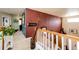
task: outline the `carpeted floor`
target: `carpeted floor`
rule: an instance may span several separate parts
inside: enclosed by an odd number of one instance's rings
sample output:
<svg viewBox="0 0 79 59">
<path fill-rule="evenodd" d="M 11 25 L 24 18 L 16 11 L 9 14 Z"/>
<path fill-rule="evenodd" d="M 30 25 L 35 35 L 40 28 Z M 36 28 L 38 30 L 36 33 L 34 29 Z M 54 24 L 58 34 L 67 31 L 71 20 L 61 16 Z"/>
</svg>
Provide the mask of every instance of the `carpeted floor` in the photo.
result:
<svg viewBox="0 0 79 59">
<path fill-rule="evenodd" d="M 25 38 L 25 37 L 21 31 L 17 31 L 14 35 L 13 45 L 13 49 L 11 50 L 30 50 L 30 44 L 31 38 Z"/>
</svg>

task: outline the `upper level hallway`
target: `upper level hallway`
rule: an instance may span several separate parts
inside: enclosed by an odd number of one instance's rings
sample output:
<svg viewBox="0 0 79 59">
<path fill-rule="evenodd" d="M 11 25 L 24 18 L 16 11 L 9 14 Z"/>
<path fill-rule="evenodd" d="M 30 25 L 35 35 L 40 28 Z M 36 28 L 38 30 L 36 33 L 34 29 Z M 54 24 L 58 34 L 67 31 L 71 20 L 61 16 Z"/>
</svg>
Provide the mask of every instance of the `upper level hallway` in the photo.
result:
<svg viewBox="0 0 79 59">
<path fill-rule="evenodd" d="M 45 48 L 49 49 L 53 47 L 53 46 L 57 49 L 73 50 L 79 48 L 78 46 L 79 44 L 78 45 L 79 33 L 79 9 L 77 8 L 0 8 L 0 49 L 7 50 L 7 49 L 9 50 L 11 49 L 16 50 L 20 50 L 35 49 L 33 48 L 40 49 L 47 49 Z M 51 42 L 53 41 L 54 43 L 54 44 Z M 39 45 L 42 44 L 42 46 Z M 54 39 L 54 41 L 53 40 L 51 39 Z M 52 44 L 53 44 L 54 45 L 50 45 Z M 64 46 L 65 44 L 65 48 Z"/>
<path fill-rule="evenodd" d="M 62 34 L 71 35 L 68 37 L 72 37 L 72 38 L 69 39 L 73 39 L 73 37 L 74 36 L 79 37 L 79 27 L 78 29 L 79 25 L 79 9 L 77 8 L 27 8 L 26 11 L 27 14 L 26 19 L 26 27 L 27 25 L 26 30 L 27 34 L 25 35 L 28 37 L 32 37 L 32 42 L 33 40 L 32 45 L 33 45 L 32 48 L 34 48 L 34 46 L 36 43 L 38 39 L 35 37 L 37 37 L 37 33 L 38 29 L 46 28 L 44 29 L 48 30 L 48 32 L 46 31 L 47 34 L 46 35 L 45 33 L 45 37 L 47 35 L 47 37 L 44 38 L 48 39 L 49 36 L 49 38 L 52 36 L 48 35 L 49 32 L 50 34 L 50 31 L 55 32 Z M 57 40 L 59 41 L 58 44 L 58 45 L 62 46 L 61 43 L 62 43 L 61 40 Z M 42 40 L 43 40 L 43 38 L 42 39 L 40 34 L 39 37 L 40 35 L 39 39 Z M 67 49 L 69 49 L 67 45 L 64 47 Z M 72 42 L 74 43 L 73 45 L 76 46 L 76 43 Z M 60 39 L 63 37 L 59 35 L 57 36 L 60 36 Z M 39 44 L 41 44 L 44 43 L 43 41 Z M 74 40 L 78 39 L 79 38 L 75 38 Z M 67 42 L 66 44 L 70 44 L 70 43 Z M 55 41 L 56 44 L 56 39 L 54 39 Z M 69 38 L 66 36 L 65 36 L 65 37 Z M 50 44 L 52 42 L 48 43 Z M 38 45 L 37 45 L 38 47 L 40 46 Z M 43 49 L 45 47 L 44 45 Z M 51 39 L 49 39 L 50 40 L 51 42 Z M 75 49 L 74 47 L 73 50 Z M 41 35 L 43 36 L 43 34 Z M 39 41 L 37 42 L 39 43 Z M 69 42 L 71 42 L 70 40 Z M 71 44 L 72 45 L 72 43 Z"/>
</svg>

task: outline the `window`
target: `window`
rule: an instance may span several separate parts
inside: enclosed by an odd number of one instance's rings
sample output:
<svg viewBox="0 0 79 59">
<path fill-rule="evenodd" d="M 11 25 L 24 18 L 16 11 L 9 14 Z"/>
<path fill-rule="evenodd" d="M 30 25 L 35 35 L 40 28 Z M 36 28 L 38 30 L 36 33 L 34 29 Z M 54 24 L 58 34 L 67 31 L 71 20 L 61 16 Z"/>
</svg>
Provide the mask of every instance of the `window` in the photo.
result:
<svg viewBox="0 0 79 59">
<path fill-rule="evenodd" d="M 67 22 L 71 23 L 74 22 L 79 22 L 79 18 L 69 18 L 68 17 Z"/>
</svg>

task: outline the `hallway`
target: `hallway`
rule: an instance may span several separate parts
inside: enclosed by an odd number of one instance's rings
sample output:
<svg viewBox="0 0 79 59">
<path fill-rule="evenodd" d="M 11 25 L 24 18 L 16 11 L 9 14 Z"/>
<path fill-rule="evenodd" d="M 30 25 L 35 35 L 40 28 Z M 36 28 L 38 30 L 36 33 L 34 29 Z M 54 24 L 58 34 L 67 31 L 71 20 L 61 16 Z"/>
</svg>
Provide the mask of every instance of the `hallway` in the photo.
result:
<svg viewBox="0 0 79 59">
<path fill-rule="evenodd" d="M 29 38 L 25 38 L 25 37 L 21 31 L 17 31 L 14 35 L 13 46 L 13 50 L 30 50 L 30 39 Z"/>
</svg>

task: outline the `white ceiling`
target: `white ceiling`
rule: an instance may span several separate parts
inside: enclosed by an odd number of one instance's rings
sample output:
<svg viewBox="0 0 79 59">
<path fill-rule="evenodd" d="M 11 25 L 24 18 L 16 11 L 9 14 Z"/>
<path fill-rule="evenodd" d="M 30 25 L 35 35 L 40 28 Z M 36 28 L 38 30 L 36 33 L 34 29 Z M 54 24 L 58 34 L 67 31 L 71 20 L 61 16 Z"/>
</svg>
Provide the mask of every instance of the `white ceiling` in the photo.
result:
<svg viewBox="0 0 79 59">
<path fill-rule="evenodd" d="M 3 13 L 11 14 L 16 15 L 20 15 L 24 12 L 24 8 L 0 8 L 0 12 Z"/>
<path fill-rule="evenodd" d="M 79 8 L 30 8 L 30 9 L 42 12 L 47 13 L 53 15 L 54 15 L 62 17 L 66 17 L 67 15 L 66 14 L 70 13 L 69 12 L 73 13 L 71 12 L 78 11 L 79 12 Z M 78 16 L 79 14 L 79 13 L 77 13 Z M 70 15 L 68 15 L 68 16 L 72 16 Z"/>
<path fill-rule="evenodd" d="M 53 15 L 60 16 L 61 17 L 65 17 L 67 13 L 68 14 L 69 12 L 73 13 L 71 12 L 78 11 L 77 14 L 78 16 L 79 14 L 79 8 L 29 8 L 31 9 L 42 12 L 47 13 Z M 11 14 L 16 15 L 20 15 L 24 12 L 25 8 L 0 8 L 0 12 Z"/>
</svg>

